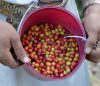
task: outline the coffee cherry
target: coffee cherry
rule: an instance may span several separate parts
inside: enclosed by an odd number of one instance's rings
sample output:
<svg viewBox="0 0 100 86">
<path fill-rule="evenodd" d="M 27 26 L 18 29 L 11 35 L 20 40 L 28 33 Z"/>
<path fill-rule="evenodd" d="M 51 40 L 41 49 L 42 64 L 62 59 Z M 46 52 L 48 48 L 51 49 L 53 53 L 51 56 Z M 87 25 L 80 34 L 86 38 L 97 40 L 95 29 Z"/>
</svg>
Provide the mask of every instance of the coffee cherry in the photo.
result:
<svg viewBox="0 0 100 86">
<path fill-rule="evenodd" d="M 40 66 L 38 65 L 40 64 L 36 63 L 35 62 L 34 67 L 38 68 Z"/>
<path fill-rule="evenodd" d="M 60 77 L 63 77 L 65 75 L 62 73 L 61 72 Z"/>
<path fill-rule="evenodd" d="M 66 63 L 67 66 L 70 66 L 71 64 L 70 60 L 69 62 L 68 60 Z"/>
<path fill-rule="evenodd" d="M 53 67 L 54 66 L 57 64 L 54 62 L 51 63 Z"/>
<path fill-rule="evenodd" d="M 28 29 L 28 30 L 21 38 L 22 44 L 26 52 L 30 58 L 31 60 L 31 64 L 35 72 L 36 72 L 45 76 L 45 77 L 56 78 L 64 77 L 71 73 L 75 68 L 78 64 L 79 58 L 80 57 L 79 53 L 79 49 L 77 41 L 73 38 L 67 38 L 69 39 L 63 38 L 68 35 L 73 35 L 69 32 L 64 30 L 64 27 L 61 25 L 56 25 L 45 23 L 46 24 L 34 25 Z"/>
<path fill-rule="evenodd" d="M 51 63 L 50 62 L 46 62 L 46 66 L 51 66 Z"/>
<path fill-rule="evenodd" d="M 59 70 L 61 67 L 59 64 L 56 64 L 56 68 Z"/>
<path fill-rule="evenodd" d="M 67 75 L 67 71 L 65 71 L 62 73 L 66 76 Z"/>
<path fill-rule="evenodd" d="M 53 73 L 55 69 L 55 67 L 54 66 L 51 66 L 51 69 L 50 69 Z"/>
</svg>

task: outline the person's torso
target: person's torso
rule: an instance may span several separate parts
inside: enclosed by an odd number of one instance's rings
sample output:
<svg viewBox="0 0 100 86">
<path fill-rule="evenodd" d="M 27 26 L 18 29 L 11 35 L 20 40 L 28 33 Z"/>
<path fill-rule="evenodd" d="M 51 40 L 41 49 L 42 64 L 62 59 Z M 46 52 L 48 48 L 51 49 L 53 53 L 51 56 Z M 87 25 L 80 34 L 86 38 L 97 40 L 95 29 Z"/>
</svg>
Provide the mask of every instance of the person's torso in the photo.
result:
<svg viewBox="0 0 100 86">
<path fill-rule="evenodd" d="M 10 69 L 1 65 L 0 66 L 0 86 L 91 86 L 89 85 L 88 76 L 87 69 L 85 63 L 83 63 L 79 69 L 71 78 L 63 80 L 57 81 L 46 81 L 38 80 L 32 77 L 26 72 L 22 69 L 24 68 L 19 68 L 15 70 Z M 79 18 L 78 12 L 76 6 L 76 5 L 74 0 L 69 0 L 67 6 L 66 4 L 65 8 L 70 11 Z M 22 13 L 23 15 L 23 12 Z"/>
</svg>

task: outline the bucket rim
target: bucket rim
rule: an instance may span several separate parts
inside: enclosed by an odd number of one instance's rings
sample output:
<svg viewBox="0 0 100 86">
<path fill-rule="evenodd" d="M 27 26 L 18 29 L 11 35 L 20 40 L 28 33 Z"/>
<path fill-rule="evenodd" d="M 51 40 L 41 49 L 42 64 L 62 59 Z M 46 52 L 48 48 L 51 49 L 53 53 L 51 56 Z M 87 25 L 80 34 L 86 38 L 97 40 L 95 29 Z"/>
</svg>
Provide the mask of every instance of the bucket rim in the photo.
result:
<svg viewBox="0 0 100 86">
<path fill-rule="evenodd" d="M 85 30 L 84 30 L 83 26 L 79 20 L 74 14 L 67 10 L 61 7 L 57 6 L 53 6 L 47 5 L 48 6 L 43 6 L 40 8 L 33 10 L 32 11 L 28 13 L 29 14 L 25 16 L 24 20 L 23 20 L 21 25 L 18 30 L 18 32 L 21 36 L 21 29 L 23 26 L 25 21 L 34 13 L 40 11 L 44 9 L 48 9 L 52 8 L 53 9 L 57 9 L 64 12 L 68 14 L 73 18 L 75 19 L 75 20 L 79 25 L 82 31 L 83 38 L 84 36 L 86 38 Z M 23 65 L 27 67 L 31 70 L 30 71 L 35 73 L 39 75 L 37 76 L 39 76 L 48 80 L 56 80 L 69 79 L 72 75 L 76 73 L 77 69 L 78 70 L 85 59 L 85 56 L 87 55 L 83 54 L 79 57 L 83 57 L 79 60 L 81 61 L 78 61 L 78 64 L 71 73 L 65 76 L 66 77 L 56 78 L 46 77 L 46 76 L 40 73 L 37 73 L 34 69 L 33 67 L 32 69 L 32 66 L 28 64 Z"/>
</svg>

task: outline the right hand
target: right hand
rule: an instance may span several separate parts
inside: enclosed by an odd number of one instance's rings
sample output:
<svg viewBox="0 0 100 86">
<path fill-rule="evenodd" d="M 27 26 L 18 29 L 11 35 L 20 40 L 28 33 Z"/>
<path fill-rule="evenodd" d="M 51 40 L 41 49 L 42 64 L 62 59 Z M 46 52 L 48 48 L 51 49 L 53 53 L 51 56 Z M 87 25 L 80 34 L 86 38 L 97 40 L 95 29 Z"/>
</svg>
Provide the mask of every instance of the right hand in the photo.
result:
<svg viewBox="0 0 100 86">
<path fill-rule="evenodd" d="M 94 5 L 90 5 L 84 12 L 84 15 L 83 24 L 87 33 L 88 37 L 88 39 L 86 43 L 86 48 L 85 53 L 87 54 L 86 57 L 87 59 L 93 62 L 100 62 L 100 46 L 94 48 L 95 45 L 96 47 L 97 43 L 95 42 L 98 42 L 98 38 L 100 33 L 100 5 L 96 4 L 92 4 Z"/>
<path fill-rule="evenodd" d="M 5 22 L 0 21 L 0 63 L 1 63 L 12 68 L 16 68 L 20 66 L 20 65 L 14 58 L 11 52 L 10 51 L 11 48 L 13 48 L 16 56 L 17 56 L 17 60 L 19 60 L 23 63 L 27 63 L 31 61 L 30 60 L 27 56 L 22 46 L 19 35 L 17 34 L 14 28 L 15 27 L 13 27 L 9 24 Z"/>
</svg>

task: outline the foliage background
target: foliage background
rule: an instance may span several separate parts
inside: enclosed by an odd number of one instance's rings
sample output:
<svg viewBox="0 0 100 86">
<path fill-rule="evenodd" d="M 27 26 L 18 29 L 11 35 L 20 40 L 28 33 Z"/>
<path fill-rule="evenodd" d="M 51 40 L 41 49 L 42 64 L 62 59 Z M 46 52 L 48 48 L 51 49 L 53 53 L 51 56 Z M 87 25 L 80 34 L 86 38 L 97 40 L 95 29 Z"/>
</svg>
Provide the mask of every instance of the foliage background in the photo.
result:
<svg viewBox="0 0 100 86">
<path fill-rule="evenodd" d="M 76 0 L 77 5 L 79 12 L 81 19 L 83 17 L 82 12 L 82 0 Z"/>
</svg>

